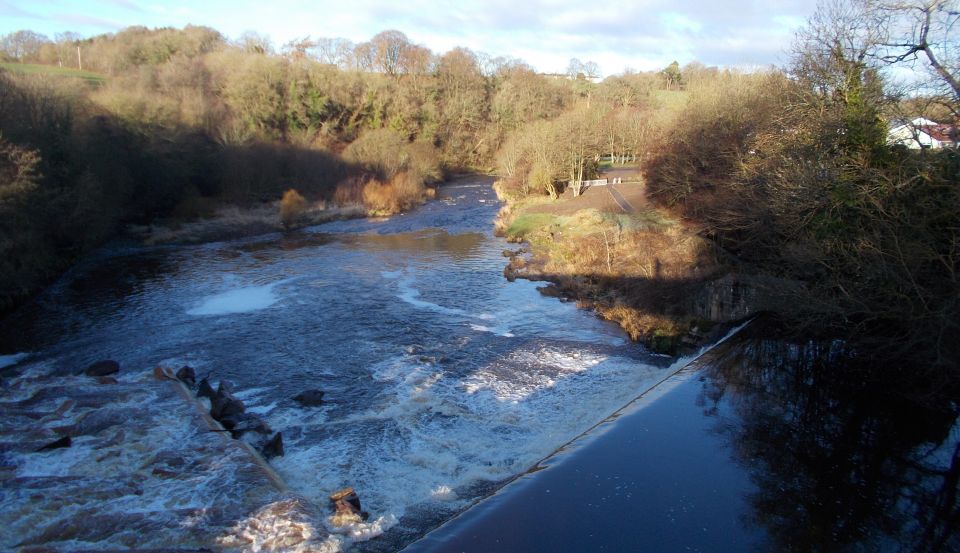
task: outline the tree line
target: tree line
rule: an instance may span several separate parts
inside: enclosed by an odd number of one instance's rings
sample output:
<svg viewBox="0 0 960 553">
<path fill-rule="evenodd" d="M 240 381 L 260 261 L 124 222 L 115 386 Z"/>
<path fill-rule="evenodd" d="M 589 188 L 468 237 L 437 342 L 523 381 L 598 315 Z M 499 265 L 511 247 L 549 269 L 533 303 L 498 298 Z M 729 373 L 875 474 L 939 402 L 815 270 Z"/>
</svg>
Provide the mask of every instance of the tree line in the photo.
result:
<svg viewBox="0 0 960 553">
<path fill-rule="evenodd" d="M 864 354 L 888 361 L 906 372 L 957 382 L 960 345 L 960 156 L 957 147 L 913 150 L 887 140 L 889 122 L 927 116 L 956 131 L 960 107 L 958 40 L 952 30 L 960 19 L 957 3 L 938 0 L 889 3 L 866 0 L 825 1 L 795 39 L 790 65 L 783 70 L 726 77 L 692 91 L 683 111 L 655 149 L 646 167 L 650 199 L 697 224 L 740 271 L 770 275 L 799 283 L 779 310 L 799 331 L 843 338 Z M 905 63 L 913 70 L 906 82 L 897 82 L 897 73 L 888 71 Z"/>
</svg>

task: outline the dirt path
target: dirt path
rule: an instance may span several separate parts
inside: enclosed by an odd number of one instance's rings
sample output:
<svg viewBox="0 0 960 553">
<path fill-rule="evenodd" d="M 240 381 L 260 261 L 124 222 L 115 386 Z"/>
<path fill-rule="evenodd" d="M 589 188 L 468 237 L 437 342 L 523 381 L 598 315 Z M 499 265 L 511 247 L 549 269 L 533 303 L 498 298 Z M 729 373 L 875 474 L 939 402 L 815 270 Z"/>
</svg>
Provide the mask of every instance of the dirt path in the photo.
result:
<svg viewBox="0 0 960 553">
<path fill-rule="evenodd" d="M 595 186 L 588 188 L 578 197 L 573 196 L 572 191 L 568 190 L 556 201 L 529 206 L 524 210 L 528 213 L 544 213 L 563 216 L 568 216 L 585 209 L 595 209 L 602 212 L 611 213 L 625 213 L 630 214 L 646 208 L 648 204 L 645 194 L 645 186 L 643 182 L 630 182 L 615 185 Z"/>
<path fill-rule="evenodd" d="M 614 187 L 616 186 L 611 184 L 605 187 L 616 203 L 624 213 L 631 214 L 635 212 L 635 210 L 628 200 Z"/>
</svg>

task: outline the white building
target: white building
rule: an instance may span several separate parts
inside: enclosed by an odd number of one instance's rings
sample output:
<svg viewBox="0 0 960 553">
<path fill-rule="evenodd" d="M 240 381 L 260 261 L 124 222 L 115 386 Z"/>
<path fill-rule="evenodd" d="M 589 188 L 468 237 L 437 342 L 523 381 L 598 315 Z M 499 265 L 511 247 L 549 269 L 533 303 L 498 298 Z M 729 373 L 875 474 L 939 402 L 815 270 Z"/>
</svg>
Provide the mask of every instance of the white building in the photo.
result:
<svg viewBox="0 0 960 553">
<path fill-rule="evenodd" d="M 957 146 L 958 136 L 958 128 L 947 125 L 942 125 L 927 119 L 920 117 L 909 122 L 892 125 L 888 133 L 888 144 L 901 144 L 912 149 L 930 148 L 935 149 Z"/>
</svg>

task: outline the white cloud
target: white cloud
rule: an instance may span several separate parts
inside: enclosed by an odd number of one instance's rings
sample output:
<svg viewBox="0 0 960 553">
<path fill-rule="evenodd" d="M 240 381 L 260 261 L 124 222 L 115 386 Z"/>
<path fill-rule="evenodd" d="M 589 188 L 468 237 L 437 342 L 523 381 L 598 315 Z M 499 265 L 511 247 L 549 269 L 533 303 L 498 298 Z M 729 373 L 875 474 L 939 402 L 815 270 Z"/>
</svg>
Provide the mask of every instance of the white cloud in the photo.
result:
<svg viewBox="0 0 960 553">
<path fill-rule="evenodd" d="M 72 0 L 53 0 L 46 2 L 0 0 L 0 8 L 8 13 L 25 12 L 38 16 L 45 27 L 33 29 L 49 34 L 65 30 L 77 30 L 87 34 L 115 30 L 115 25 L 180 26 L 190 23 L 210 26 L 234 38 L 247 29 L 270 35 L 277 45 L 302 36 L 344 37 L 356 42 L 366 40 L 380 30 L 397 29 L 440 54 L 458 45 L 487 53 L 522 58 L 543 71 L 562 71 L 571 57 L 596 61 L 608 75 L 627 68 L 654 69 L 676 60 L 683 64 L 695 59 L 711 65 L 771 64 L 779 62 L 795 28 L 801 25 L 815 6 L 808 0 L 744 0 L 737 2 L 717 2 L 713 0 L 642 0 L 630 1 L 596 0 L 586 3 L 581 0 L 407 0 L 403 2 L 380 0 L 287 0 L 256 1 L 208 0 L 199 3 L 186 0 L 104 0 L 84 2 L 84 10 L 77 10 Z M 58 13 L 83 13 L 87 17 L 72 27 Z M 15 23 L 0 22 L 0 32 L 9 32 L 5 25 L 31 28 L 25 19 Z"/>
</svg>

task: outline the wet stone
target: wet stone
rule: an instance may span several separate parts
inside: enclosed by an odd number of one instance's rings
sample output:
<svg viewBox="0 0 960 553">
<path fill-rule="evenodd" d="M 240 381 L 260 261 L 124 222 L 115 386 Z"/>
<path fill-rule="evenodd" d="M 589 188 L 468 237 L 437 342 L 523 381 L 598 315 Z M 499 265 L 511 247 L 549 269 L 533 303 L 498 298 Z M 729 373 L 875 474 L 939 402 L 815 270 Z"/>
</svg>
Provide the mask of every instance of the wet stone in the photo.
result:
<svg viewBox="0 0 960 553">
<path fill-rule="evenodd" d="M 335 492 L 330 495 L 330 500 L 334 509 L 333 522 L 337 526 L 350 522 L 354 522 L 358 520 L 365 520 L 370 516 L 362 508 L 359 497 L 352 487 L 348 487 Z"/>
<path fill-rule="evenodd" d="M 110 360 L 102 360 L 94 363 L 89 366 L 84 370 L 84 374 L 88 376 L 100 377 L 101 376 L 106 376 L 118 373 L 120 369 L 119 365 L 116 361 Z"/>
<path fill-rule="evenodd" d="M 72 443 L 72 440 L 70 436 L 66 436 L 64 437 L 49 443 L 41 447 L 36 450 L 38 452 L 50 451 L 51 450 L 71 447 Z"/>
<path fill-rule="evenodd" d="M 191 388 L 196 385 L 196 375 L 195 371 L 192 367 L 184 366 L 176 372 L 176 376 L 179 380 Z"/>
<path fill-rule="evenodd" d="M 284 450 L 282 436 L 282 432 L 277 432 L 262 448 L 261 452 L 266 459 L 284 455 Z"/>
<path fill-rule="evenodd" d="M 312 389 L 303 392 L 292 398 L 297 402 L 303 406 L 308 407 L 316 407 L 322 405 L 323 399 L 325 393 L 321 390 L 317 389 Z"/>
<path fill-rule="evenodd" d="M 197 393 L 197 397 L 206 397 L 212 400 L 216 395 L 216 393 L 210 385 L 207 378 L 203 378 L 199 383 Z"/>
</svg>

